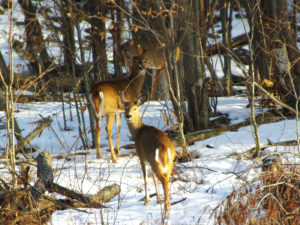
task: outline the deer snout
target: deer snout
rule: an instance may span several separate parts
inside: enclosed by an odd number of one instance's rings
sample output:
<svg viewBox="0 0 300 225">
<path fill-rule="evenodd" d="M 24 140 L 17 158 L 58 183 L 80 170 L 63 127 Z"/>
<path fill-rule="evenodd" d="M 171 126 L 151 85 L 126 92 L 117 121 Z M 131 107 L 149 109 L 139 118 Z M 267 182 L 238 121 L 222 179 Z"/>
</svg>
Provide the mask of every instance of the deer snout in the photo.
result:
<svg viewBox="0 0 300 225">
<path fill-rule="evenodd" d="M 131 120 L 132 119 L 132 115 L 128 114 L 125 114 L 125 118 L 128 120 Z"/>
</svg>

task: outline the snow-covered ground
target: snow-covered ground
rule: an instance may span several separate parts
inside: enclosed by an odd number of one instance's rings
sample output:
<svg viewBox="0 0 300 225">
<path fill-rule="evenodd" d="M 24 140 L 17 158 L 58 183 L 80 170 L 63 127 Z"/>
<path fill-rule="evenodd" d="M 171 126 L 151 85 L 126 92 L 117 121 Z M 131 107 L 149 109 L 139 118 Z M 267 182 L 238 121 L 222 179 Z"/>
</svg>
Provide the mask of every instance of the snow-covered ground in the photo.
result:
<svg viewBox="0 0 300 225">
<path fill-rule="evenodd" d="M 109 208 L 101 209 L 84 209 L 85 212 L 76 210 L 57 211 L 53 215 L 50 224 L 56 225 L 65 224 L 161 224 L 163 205 L 156 205 L 156 198 L 152 198 L 148 206 L 144 206 L 143 202 L 139 201 L 144 195 L 144 183 L 137 156 L 119 158 L 117 164 L 112 164 L 109 159 L 108 144 L 105 128 L 105 121 L 101 125 L 102 129 L 101 138 L 102 154 L 105 159 L 97 160 L 95 149 L 83 149 L 78 133 L 77 117 L 74 105 L 67 111 L 67 125 L 70 130 L 63 131 L 63 115 L 61 103 L 53 102 L 41 103 L 16 104 L 15 116 L 22 130 L 22 135 L 26 136 L 37 126 L 34 122 L 41 119 L 40 115 L 44 117 L 50 116 L 53 120 L 50 128 L 45 129 L 41 135 L 33 140 L 31 144 L 42 150 L 49 150 L 53 156 L 72 153 L 87 153 L 69 156 L 59 159 L 53 157 L 53 167 L 55 171 L 55 181 L 61 185 L 86 194 L 94 194 L 102 188 L 113 183 L 119 184 L 122 192 L 105 205 Z M 235 132 L 229 132 L 201 141 L 196 142 L 187 148 L 198 158 L 186 163 L 175 163 L 174 172 L 170 186 L 171 202 L 182 201 L 172 206 L 168 220 L 169 224 L 210 224 L 214 222 L 212 213 L 216 206 L 225 199 L 227 195 L 245 179 L 249 180 L 259 173 L 260 161 L 244 160 L 238 160 L 235 153 L 242 153 L 255 146 L 251 126 L 241 128 Z M 273 142 L 297 139 L 296 120 L 283 120 L 272 124 L 260 125 L 259 130 L 262 144 L 267 144 L 269 140 Z M 218 111 L 229 114 L 232 124 L 240 122 L 249 117 L 249 109 L 245 107 L 248 103 L 247 98 L 240 96 L 224 97 L 218 99 Z M 163 130 L 167 128 L 162 113 L 167 110 L 164 104 L 157 102 L 150 102 L 141 106 L 141 112 L 144 112 L 143 121 L 147 124 L 155 126 Z M 7 34 L 9 30 L 8 14 L 6 13 L 0 17 L 0 49 L 8 64 L 8 43 Z M 286 151 L 282 154 L 285 160 L 300 163 L 299 157 L 287 152 L 297 152 L 296 147 L 284 147 L 278 146 L 266 150 L 271 151 Z M 131 143 L 128 129 L 125 121 L 122 116 L 121 146 Z M 18 55 L 14 54 L 14 61 L 15 71 L 24 70 L 24 62 Z M 0 154 L 3 154 L 6 143 L 6 136 L 5 129 L 0 129 Z M 5 160 L 0 160 L 0 176 L 4 179 L 11 179 L 5 166 Z M 245 31 L 242 24 L 234 20 L 233 27 L 233 37 Z M 213 60 L 218 76 L 222 76 L 220 58 L 216 56 Z M 24 30 L 14 25 L 14 34 L 16 38 L 22 39 Z M 17 4 L 14 15 L 15 21 L 22 21 L 23 17 Z M 5 122 L 5 113 L 0 110 L 0 128 Z M 232 68 L 234 73 L 238 75 L 242 74 L 241 70 L 233 64 Z M 149 180 L 150 193 L 154 193 L 155 189 L 152 180 Z M 133 151 L 121 148 L 121 154 Z M 89 117 L 85 111 L 86 124 L 89 124 Z M 35 178 L 35 166 L 32 166 L 32 172 Z M 116 140 L 115 127 L 112 139 Z M 50 52 L 54 54 L 58 52 L 53 48 Z M 73 115 L 73 120 L 70 119 L 70 109 Z M 90 132 L 88 135 L 91 142 Z"/>
<path fill-rule="evenodd" d="M 75 210 L 56 211 L 52 217 L 52 224 L 100 224 L 103 217 L 106 224 L 157 224 L 161 222 L 163 205 L 158 205 L 155 198 L 151 198 L 150 204 L 145 207 L 140 199 L 144 196 L 144 184 L 137 156 L 119 158 L 117 164 L 113 164 L 109 159 L 108 144 L 105 128 L 105 122 L 101 125 L 103 130 L 101 134 L 102 152 L 105 159 L 97 160 L 95 149 L 87 150 L 81 148 L 81 143 L 78 135 L 76 118 L 72 121 L 68 120 L 68 126 L 72 131 L 62 131 L 63 121 L 61 103 L 30 103 L 30 104 L 16 104 L 17 110 L 15 114 L 20 126 L 23 130 L 22 134 L 25 136 L 37 126 L 33 122 L 40 119 L 39 113 L 44 117 L 50 116 L 53 118 L 52 129 L 48 128 L 38 137 L 33 140 L 32 144 L 42 150 L 49 150 L 55 156 L 60 154 L 77 153 L 83 152 L 88 154 L 80 154 L 59 159 L 53 159 L 53 167 L 55 171 L 55 181 L 61 185 L 86 194 L 94 194 L 102 188 L 115 182 L 121 186 L 121 193 L 105 205 L 109 207 L 103 210 L 95 209 L 85 209 L 86 213 Z M 254 146 L 251 127 L 247 126 L 240 129 L 236 132 L 229 132 L 198 142 L 188 147 L 188 151 L 200 157 L 186 163 L 175 163 L 175 172 L 171 179 L 175 181 L 170 184 L 171 202 L 175 202 L 186 198 L 185 200 L 172 206 L 169 217 L 169 224 L 213 224 L 211 214 L 216 206 L 241 182 L 241 178 L 250 179 L 259 172 L 259 161 L 255 162 L 251 160 L 237 160 L 233 153 L 242 153 Z M 267 144 L 269 140 L 275 142 L 296 139 L 296 120 L 284 120 L 279 122 L 260 126 L 259 130 L 262 144 Z M 232 123 L 237 123 L 249 117 L 249 110 L 246 106 L 248 102 L 245 97 L 221 97 L 219 101 L 218 110 L 224 113 L 228 113 Z M 141 112 L 145 110 L 143 121 L 148 124 L 164 129 L 165 125 L 161 113 L 165 105 L 157 102 L 150 102 L 141 106 Z M 121 146 L 131 143 L 130 135 L 125 121 L 122 117 Z M 0 149 L 6 145 L 5 130 L 0 130 Z M 1 177 L 10 178 L 2 159 L 0 170 Z M 285 152 L 284 158 L 288 158 L 291 162 L 300 161 L 297 157 Z M 285 149 L 278 146 L 274 151 L 286 150 L 297 152 L 296 148 Z M 151 178 L 149 184 L 150 193 L 154 193 L 155 189 Z M 4 122 L 4 112 L 0 112 L 0 121 Z M 121 149 L 121 154 L 133 151 L 126 149 Z M 76 114 L 74 105 L 71 110 Z M 86 112 L 86 119 L 88 122 L 88 116 Z"/>
</svg>

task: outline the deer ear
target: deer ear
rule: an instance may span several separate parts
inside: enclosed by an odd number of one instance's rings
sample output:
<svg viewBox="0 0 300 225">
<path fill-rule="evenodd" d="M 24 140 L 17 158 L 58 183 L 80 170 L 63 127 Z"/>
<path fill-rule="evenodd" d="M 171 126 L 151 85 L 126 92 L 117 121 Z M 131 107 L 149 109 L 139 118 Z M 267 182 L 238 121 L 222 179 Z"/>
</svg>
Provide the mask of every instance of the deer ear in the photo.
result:
<svg viewBox="0 0 300 225">
<path fill-rule="evenodd" d="M 139 106 L 143 105 L 146 101 L 147 99 L 147 97 L 145 96 L 140 96 L 142 97 L 138 97 L 140 98 L 138 99 L 136 104 Z"/>
</svg>

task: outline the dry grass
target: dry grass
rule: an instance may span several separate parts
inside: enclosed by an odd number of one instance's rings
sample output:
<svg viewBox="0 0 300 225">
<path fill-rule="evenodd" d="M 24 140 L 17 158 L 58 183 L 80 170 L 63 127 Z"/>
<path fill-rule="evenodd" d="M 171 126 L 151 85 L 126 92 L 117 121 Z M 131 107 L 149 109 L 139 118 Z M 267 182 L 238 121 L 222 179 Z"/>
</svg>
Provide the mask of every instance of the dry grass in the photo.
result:
<svg viewBox="0 0 300 225">
<path fill-rule="evenodd" d="M 39 211 L 32 198 L 29 190 L 23 189 L 8 189 L 1 187 L 0 200 L 0 224 L 5 225 L 25 224 L 27 225 L 46 224 L 49 219 L 51 215 L 51 211 L 45 210 Z"/>
<path fill-rule="evenodd" d="M 236 225 L 241 224 L 254 225 L 269 225 L 282 224 L 291 225 L 300 224 L 300 168 L 292 165 L 287 168 L 284 168 L 279 157 L 277 157 L 265 167 L 258 178 L 254 181 L 250 183 L 246 183 L 239 189 L 232 192 L 223 204 L 219 206 L 215 214 L 215 218 L 216 224 Z"/>
</svg>

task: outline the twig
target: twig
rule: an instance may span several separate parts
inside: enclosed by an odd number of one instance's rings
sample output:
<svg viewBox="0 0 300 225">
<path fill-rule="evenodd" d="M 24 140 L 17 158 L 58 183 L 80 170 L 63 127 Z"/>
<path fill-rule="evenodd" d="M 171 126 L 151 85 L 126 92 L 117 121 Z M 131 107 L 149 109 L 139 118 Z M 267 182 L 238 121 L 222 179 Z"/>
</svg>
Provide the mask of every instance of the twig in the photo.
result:
<svg viewBox="0 0 300 225">
<path fill-rule="evenodd" d="M 184 201 L 188 198 L 185 197 L 182 199 L 171 203 L 171 205 L 174 205 Z"/>
</svg>

